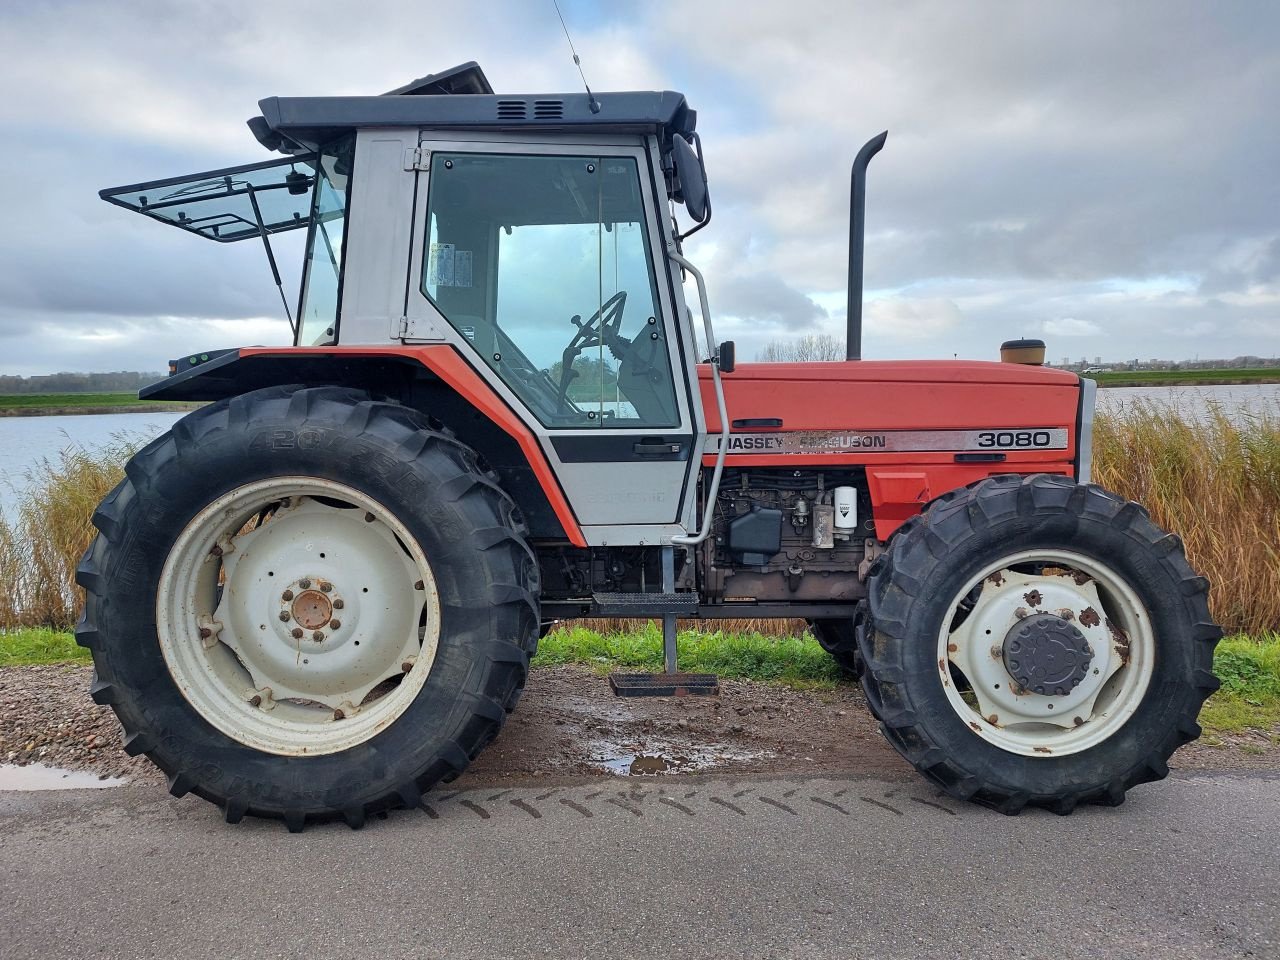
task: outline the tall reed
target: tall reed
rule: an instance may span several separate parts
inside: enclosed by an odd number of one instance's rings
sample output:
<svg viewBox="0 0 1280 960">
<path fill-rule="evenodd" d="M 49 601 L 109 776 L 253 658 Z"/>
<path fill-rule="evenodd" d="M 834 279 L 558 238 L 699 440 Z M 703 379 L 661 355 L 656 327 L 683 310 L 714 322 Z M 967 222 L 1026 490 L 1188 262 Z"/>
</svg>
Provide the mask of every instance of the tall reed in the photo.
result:
<svg viewBox="0 0 1280 960">
<path fill-rule="evenodd" d="M 1145 506 L 1157 524 L 1182 536 L 1191 565 L 1211 580 L 1211 611 L 1227 632 L 1261 633 L 1280 627 L 1280 415 L 1274 408 L 1229 414 L 1218 404 L 1196 417 L 1167 404 L 1134 401 L 1115 411 L 1099 414 L 1096 423 L 1094 481 Z"/>
<path fill-rule="evenodd" d="M 70 628 L 78 615 L 81 595 L 74 583 L 75 569 L 94 532 L 90 520 L 95 506 L 123 477 L 123 468 L 135 447 L 119 437 L 104 448 L 91 452 L 77 446 L 68 446 L 53 459 L 42 460 L 29 474 L 15 516 L 0 516 L 0 630 L 27 627 Z"/>
<path fill-rule="evenodd" d="M 1095 431 L 1095 482 L 1145 505 L 1159 525 L 1182 535 L 1192 566 L 1211 579 L 1212 612 L 1228 632 L 1262 633 L 1280 628 L 1280 414 L 1263 412 L 1230 416 L 1218 407 L 1199 417 L 1183 415 L 1168 405 L 1138 402 L 1098 416 Z M 89 519 L 96 504 L 118 481 L 133 447 L 119 438 L 105 449 L 91 453 L 73 446 L 35 468 L 13 518 L 0 517 L 0 630 L 26 626 L 70 627 L 78 614 L 79 592 L 74 585 L 74 570 L 93 533 Z M 745 620 L 681 622 L 685 629 L 702 624 L 723 631 L 754 631 L 771 636 L 796 636 L 805 630 L 804 620 Z M 644 621 L 593 620 L 583 625 L 601 631 L 642 629 Z"/>
</svg>

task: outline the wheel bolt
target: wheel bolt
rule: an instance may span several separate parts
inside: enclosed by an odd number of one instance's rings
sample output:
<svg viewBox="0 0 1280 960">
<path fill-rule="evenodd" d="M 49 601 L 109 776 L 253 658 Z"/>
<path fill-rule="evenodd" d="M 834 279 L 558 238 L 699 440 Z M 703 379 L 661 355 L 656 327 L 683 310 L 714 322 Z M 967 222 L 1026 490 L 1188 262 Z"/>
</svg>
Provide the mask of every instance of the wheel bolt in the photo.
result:
<svg viewBox="0 0 1280 960">
<path fill-rule="evenodd" d="M 340 720 L 345 719 L 345 712 L 340 708 L 334 710 L 334 720 Z"/>
<path fill-rule="evenodd" d="M 319 583 L 319 588 L 323 593 L 328 593 L 332 591 L 332 584 L 323 581 Z"/>
<path fill-rule="evenodd" d="M 282 600 L 286 602 L 293 600 L 294 595 L 292 590 L 286 589 L 282 594 Z"/>
<path fill-rule="evenodd" d="M 411 661 L 406 661 L 402 663 L 402 672 L 409 673 L 413 669 L 414 663 Z"/>
<path fill-rule="evenodd" d="M 341 622 L 337 619 L 332 619 L 328 625 L 330 628 L 335 630 L 341 628 Z"/>
<path fill-rule="evenodd" d="M 375 518 L 374 514 L 370 512 L 365 512 L 364 518 L 366 522 L 374 522 Z"/>
<path fill-rule="evenodd" d="M 299 628 L 294 628 L 291 633 L 295 639 L 301 639 L 303 635 L 303 630 Z"/>
<path fill-rule="evenodd" d="M 219 545 L 215 544 L 210 551 L 211 554 L 216 557 L 220 557 L 224 554 L 223 548 Z"/>
<path fill-rule="evenodd" d="M 299 581 L 299 586 L 305 589 L 310 588 L 311 582 L 309 578 L 304 578 Z"/>
<path fill-rule="evenodd" d="M 332 607 L 339 610 L 344 608 L 345 604 L 341 598 L 335 598 L 332 602 Z"/>
<path fill-rule="evenodd" d="M 318 630 L 312 633 L 312 639 L 317 642 L 323 641 L 325 638 L 325 634 L 321 631 Z"/>
<path fill-rule="evenodd" d="M 290 614 L 286 611 L 280 611 L 279 615 L 279 620 L 283 622 L 288 622 L 290 619 Z"/>
<path fill-rule="evenodd" d="M 254 707 L 259 707 L 262 702 L 262 697 L 256 694 L 249 700 L 249 704 Z"/>
<path fill-rule="evenodd" d="M 424 582 L 421 580 L 417 580 L 414 585 L 414 589 L 417 591 L 424 591 Z"/>
<path fill-rule="evenodd" d="M 212 633 L 211 629 L 206 627 L 201 627 L 199 630 L 199 634 L 202 639 L 206 639 L 210 637 Z"/>
</svg>

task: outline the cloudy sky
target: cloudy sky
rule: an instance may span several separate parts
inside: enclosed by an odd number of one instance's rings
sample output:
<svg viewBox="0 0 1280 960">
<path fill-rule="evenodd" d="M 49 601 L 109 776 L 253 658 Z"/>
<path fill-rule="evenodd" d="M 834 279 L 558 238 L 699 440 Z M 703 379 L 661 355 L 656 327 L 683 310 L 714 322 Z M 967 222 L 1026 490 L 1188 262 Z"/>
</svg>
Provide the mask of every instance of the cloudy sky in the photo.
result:
<svg viewBox="0 0 1280 960">
<path fill-rule="evenodd" d="M 866 356 L 871 357 L 991 357 L 1004 337 L 1043 336 L 1052 358 L 1188 358 L 1280 354 L 1280 5 L 1268 2 L 834 2 L 682 1 L 561 4 L 594 89 L 679 89 L 698 110 L 715 206 L 714 223 L 687 250 L 708 275 L 719 334 L 735 337 L 745 358 L 770 339 L 843 330 L 849 162 L 864 139 L 888 128 L 889 144 L 872 165 L 868 200 Z M 161 369 L 167 358 L 199 348 L 285 341 L 288 332 L 259 246 L 211 244 L 100 202 L 101 187 L 268 158 L 243 125 L 265 95 L 372 94 L 468 59 L 479 60 L 498 92 L 572 92 L 579 83 L 550 0 L 475 4 L 243 0 L 32 0 L 0 10 L 0 108 L 4 230 L 0 231 L 0 373 L 29 375 L 64 370 Z M 298 250 L 286 247 L 287 279 L 296 291 Z"/>
</svg>

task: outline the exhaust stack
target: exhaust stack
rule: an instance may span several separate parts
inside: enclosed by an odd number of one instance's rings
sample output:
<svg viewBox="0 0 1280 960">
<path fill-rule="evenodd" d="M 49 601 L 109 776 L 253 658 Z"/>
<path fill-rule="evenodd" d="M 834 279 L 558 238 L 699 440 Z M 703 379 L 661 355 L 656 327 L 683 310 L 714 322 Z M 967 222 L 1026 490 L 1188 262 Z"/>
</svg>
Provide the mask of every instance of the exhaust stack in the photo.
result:
<svg viewBox="0 0 1280 960">
<path fill-rule="evenodd" d="M 847 360 L 861 360 L 864 237 L 865 233 L 865 201 L 866 169 L 872 157 L 882 149 L 887 139 L 887 130 L 868 141 L 857 154 L 852 166 L 851 183 L 847 319 Z"/>
</svg>

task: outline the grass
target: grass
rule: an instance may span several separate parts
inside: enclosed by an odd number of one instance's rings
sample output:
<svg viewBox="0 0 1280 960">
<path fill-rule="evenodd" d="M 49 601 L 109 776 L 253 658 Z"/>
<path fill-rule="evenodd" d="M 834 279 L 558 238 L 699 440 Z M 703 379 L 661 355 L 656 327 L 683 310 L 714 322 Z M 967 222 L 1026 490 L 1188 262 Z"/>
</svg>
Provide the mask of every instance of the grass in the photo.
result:
<svg viewBox="0 0 1280 960">
<path fill-rule="evenodd" d="M 810 635 L 768 636 L 753 631 L 705 632 L 686 630 L 680 632 L 680 668 L 692 672 L 711 672 L 727 678 L 777 682 L 798 689 L 830 689 L 848 682 Z M 1199 720 L 1210 735 L 1257 729 L 1271 733 L 1280 723 L 1280 632 L 1257 637 L 1237 636 L 1224 639 L 1217 648 L 1214 668 L 1223 686 L 1205 705 Z M 632 628 L 601 633 L 572 622 L 549 633 L 541 642 L 534 666 L 570 664 L 586 666 L 602 674 L 617 669 L 653 672 L 662 670 L 661 633 L 657 623 L 636 621 Z M 46 629 L 25 629 L 0 634 L 0 667 L 67 662 L 87 662 L 89 655 L 68 632 Z"/>
<path fill-rule="evenodd" d="M 1198 385 L 1259 383 L 1280 383 L 1280 367 L 1266 368 L 1208 369 L 1169 371 L 1111 371 L 1086 375 L 1096 381 L 1100 387 L 1179 385 L 1193 386 Z"/>
<path fill-rule="evenodd" d="M 841 677 L 833 660 L 808 635 L 768 636 L 755 631 L 734 632 L 681 630 L 679 636 L 680 670 L 714 673 L 726 678 L 774 681 L 801 688 L 834 687 Z M 605 633 L 572 623 L 551 632 L 540 643 L 535 665 L 582 664 L 604 674 L 618 668 L 647 672 L 663 670 L 661 627 L 653 621 L 639 623 L 633 628 Z"/>
<path fill-rule="evenodd" d="M 88 661 L 90 657 L 89 651 L 77 645 L 72 633 L 44 628 L 36 628 L 0 633 L 0 667 L 46 664 L 74 661 Z"/>
<path fill-rule="evenodd" d="M 0 394 L 0 416 L 16 416 L 157 411 L 170 411 L 190 409 L 199 404 L 165 402 L 161 401 L 140 401 L 135 392 L 108 392 L 99 393 L 4 394 Z"/>
</svg>

